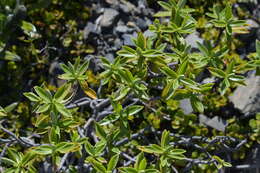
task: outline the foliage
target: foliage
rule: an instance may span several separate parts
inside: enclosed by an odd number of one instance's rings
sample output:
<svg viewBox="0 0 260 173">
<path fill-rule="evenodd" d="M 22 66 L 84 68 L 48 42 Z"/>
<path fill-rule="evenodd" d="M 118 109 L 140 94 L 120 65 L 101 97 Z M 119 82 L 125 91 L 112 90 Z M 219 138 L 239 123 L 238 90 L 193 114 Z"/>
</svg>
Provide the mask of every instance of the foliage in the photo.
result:
<svg viewBox="0 0 260 173">
<path fill-rule="evenodd" d="M 175 171 L 212 172 L 230 167 L 245 156 L 246 149 L 259 142 L 259 113 L 253 119 L 241 122 L 235 117 L 230 118 L 225 134 L 199 124 L 197 115 L 204 114 L 210 117 L 212 109 L 217 109 L 220 101 L 225 105 L 227 97 L 235 87 L 246 84 L 244 74 L 251 70 L 256 70 L 259 75 L 260 42 L 256 40 L 256 53 L 252 54 L 250 59 L 238 60 L 231 55 L 237 54 L 234 48 L 236 43 L 235 34 L 243 34 L 248 32 L 244 20 L 239 20 L 233 15 L 231 3 L 216 3 L 203 17 L 208 19 L 208 25 L 204 27 L 204 36 L 213 29 L 219 33 L 213 38 L 206 38 L 203 43 L 197 43 L 198 48 L 194 51 L 184 38 L 189 34 L 201 27 L 196 17 L 196 9 L 189 8 L 185 0 L 169 0 L 169 2 L 158 1 L 163 10 L 155 14 L 156 19 L 149 29 L 155 34 L 148 38 L 141 32 L 133 40 L 134 46 L 124 46 L 117 52 L 117 56 L 112 63 L 105 58 L 101 58 L 102 71 L 93 75 L 100 85 L 98 89 L 93 87 L 89 79 L 89 61 L 81 62 L 81 58 L 76 58 L 74 63 L 60 64 L 63 74 L 58 77 L 66 82 L 57 88 L 44 84 L 40 86 L 35 86 L 33 92 L 23 93 L 30 101 L 27 105 L 14 103 L 5 107 L 0 107 L 1 130 L 0 137 L 1 153 L 0 158 L 2 167 L 4 172 L 34 172 L 47 165 L 54 172 L 74 172 L 79 171 L 110 173 L 114 172 L 133 173 L 163 173 Z M 40 56 L 42 52 L 34 46 L 42 38 L 54 42 L 50 37 L 56 32 L 62 33 L 62 21 L 66 21 L 71 28 L 71 33 L 75 28 L 76 22 L 71 19 L 66 12 L 72 10 L 67 6 L 71 5 L 80 8 L 78 3 L 66 3 L 64 11 L 57 11 L 58 20 L 52 12 L 43 10 L 49 6 L 51 11 L 60 6 L 63 2 L 53 1 L 41 1 L 37 4 L 27 2 L 27 7 L 32 9 L 27 13 L 33 17 L 40 13 L 44 12 L 40 17 L 44 20 L 30 22 L 22 18 L 15 17 L 24 6 L 12 1 L 0 1 L 11 9 L 1 9 L 0 24 L 1 51 L 3 61 L 14 65 L 20 70 L 28 61 L 30 70 L 35 72 L 47 68 L 42 66 L 50 60 Z M 8 24 L 8 13 L 13 13 L 12 19 L 23 31 L 22 38 L 3 34 L 8 26 L 15 23 Z M 62 41 L 63 46 L 70 50 L 70 54 L 83 55 L 83 53 L 72 45 L 72 37 L 66 35 Z M 19 40 L 30 47 L 26 53 L 16 45 L 10 46 L 9 39 Z M 186 114 L 180 104 L 183 99 L 189 100 L 193 109 L 192 113 Z M 205 72 L 215 81 L 206 83 L 198 78 Z M 38 25 L 46 25 L 47 34 L 43 35 L 39 33 Z M 81 99 L 76 100 L 78 85 L 85 94 Z M 226 153 L 230 156 L 233 152 L 234 157 L 226 162 Z M 16 123 L 12 124 L 17 117 L 22 118 Z M 37 60 L 31 61 L 31 55 L 35 56 Z M 34 83 L 45 81 L 43 77 Z M 20 131 L 16 127 L 26 127 Z M 240 158 L 235 156 L 240 152 Z M 37 64 L 34 68 L 32 62 Z M 82 18 L 88 18 L 82 14 Z"/>
</svg>

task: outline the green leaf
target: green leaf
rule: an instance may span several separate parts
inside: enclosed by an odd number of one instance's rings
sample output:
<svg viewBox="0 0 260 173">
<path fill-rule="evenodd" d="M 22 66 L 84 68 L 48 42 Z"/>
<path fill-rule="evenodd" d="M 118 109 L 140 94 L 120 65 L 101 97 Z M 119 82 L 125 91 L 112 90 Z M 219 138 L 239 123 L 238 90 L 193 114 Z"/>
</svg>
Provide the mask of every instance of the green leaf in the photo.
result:
<svg viewBox="0 0 260 173">
<path fill-rule="evenodd" d="M 143 109 L 143 106 L 135 105 L 131 106 L 130 106 L 126 108 L 125 113 L 128 113 L 126 114 L 130 116 L 135 114 L 139 112 Z"/>
<path fill-rule="evenodd" d="M 246 21 L 244 20 L 234 20 L 230 22 L 230 25 L 233 27 L 240 27 L 245 25 L 246 23 Z"/>
<path fill-rule="evenodd" d="M 61 63 L 60 66 L 65 73 L 71 74 L 73 71 L 73 69 L 66 65 Z"/>
<path fill-rule="evenodd" d="M 53 144 L 57 143 L 60 137 L 60 128 L 58 126 L 54 126 L 50 128 L 49 131 L 48 135 L 49 137 L 49 142 Z"/>
<path fill-rule="evenodd" d="M 170 132 L 166 130 L 164 130 L 162 134 L 161 141 L 161 147 L 165 148 L 165 147 L 169 145 L 170 137 Z"/>
<path fill-rule="evenodd" d="M 260 41 L 258 40 L 257 39 L 255 45 L 256 43 L 256 52 L 258 57 L 256 58 L 259 59 L 260 59 Z"/>
<path fill-rule="evenodd" d="M 96 143 L 94 148 L 95 152 L 95 156 L 99 156 L 104 150 L 106 146 L 106 141 L 104 140 L 102 140 Z"/>
<path fill-rule="evenodd" d="M 112 156 L 107 166 L 107 170 L 109 171 L 113 171 L 112 170 L 116 169 L 116 166 L 118 162 L 119 158 L 119 154 L 114 154 L 116 155 Z"/>
<path fill-rule="evenodd" d="M 196 96 L 192 96 L 190 100 L 191 102 L 192 108 L 196 111 L 202 113 L 204 112 L 204 107 L 202 103 Z"/>
<path fill-rule="evenodd" d="M 66 98 L 70 92 L 71 88 L 71 84 L 65 84 L 59 88 L 55 94 L 54 97 L 58 102 L 60 102 Z"/>
<path fill-rule="evenodd" d="M 88 159 L 87 157 L 87 160 L 90 164 L 91 162 L 91 164 L 94 168 L 94 169 L 100 173 L 106 173 L 107 170 L 106 169 L 103 165 L 104 164 L 102 164 L 94 159 L 94 158 L 89 157 Z"/>
<path fill-rule="evenodd" d="M 207 48 L 208 47 L 206 47 L 202 44 L 198 42 L 196 42 L 198 46 L 199 49 L 204 56 L 209 56 L 209 52 Z"/>
<path fill-rule="evenodd" d="M 226 167 L 232 167 L 232 164 L 227 162 L 223 162 L 223 166 Z"/>
<path fill-rule="evenodd" d="M 137 55 L 136 50 L 135 50 L 128 46 L 122 46 L 122 49 L 130 53 L 130 54 Z"/>
<path fill-rule="evenodd" d="M 107 136 L 107 135 L 104 130 L 99 124 L 98 122 L 95 122 L 95 129 L 96 133 L 101 139 L 105 140 Z"/>
<path fill-rule="evenodd" d="M 231 19 L 233 15 L 232 12 L 232 8 L 230 4 L 228 4 L 225 9 L 225 17 L 226 21 L 230 20 Z"/>
<path fill-rule="evenodd" d="M 118 101 L 124 98 L 128 93 L 128 92 L 132 89 L 126 86 L 125 87 L 121 87 L 118 95 L 112 100 L 117 101 Z"/>
<path fill-rule="evenodd" d="M 232 27 L 229 25 L 226 26 L 226 31 L 228 35 L 232 35 Z"/>
<path fill-rule="evenodd" d="M 230 81 L 229 83 L 228 79 L 225 78 L 220 84 L 220 86 L 219 90 L 222 96 L 224 95 L 226 91 L 230 86 Z"/>
<path fill-rule="evenodd" d="M 120 168 L 120 172 L 121 171 L 124 173 L 138 173 L 138 172 L 135 168 L 127 167 L 122 167 L 124 168 Z"/>
<path fill-rule="evenodd" d="M 244 77 L 240 75 L 236 75 L 232 74 L 233 75 L 229 75 L 228 78 L 230 81 L 235 82 L 242 82 L 246 79 Z"/>
<path fill-rule="evenodd" d="M 144 170 L 144 173 L 159 173 L 159 170 L 155 169 L 148 169 Z"/>
<path fill-rule="evenodd" d="M 214 75 L 215 76 L 219 77 L 220 78 L 225 78 L 226 74 L 225 72 L 219 69 L 211 67 L 207 68 L 209 69 L 210 73 Z"/>
<path fill-rule="evenodd" d="M 15 109 L 19 103 L 17 102 L 15 102 L 5 107 L 4 110 L 8 113 L 9 113 Z"/>
<path fill-rule="evenodd" d="M 53 150 L 53 146 L 47 145 L 41 145 L 43 146 L 34 147 L 32 148 L 32 152 L 40 155 L 47 155 L 52 154 Z"/>
<path fill-rule="evenodd" d="M 232 62 L 228 64 L 226 71 L 226 74 L 229 74 L 233 72 L 235 62 L 233 60 Z"/>
<path fill-rule="evenodd" d="M 55 105 L 55 107 L 59 113 L 60 113 L 66 117 L 71 117 L 71 113 L 70 112 L 63 104 L 56 102 Z"/>
<path fill-rule="evenodd" d="M 132 53 L 125 50 L 119 50 L 117 53 L 118 55 L 124 57 L 133 58 L 137 56 L 137 55 Z"/>
<path fill-rule="evenodd" d="M 188 66 L 188 62 L 186 59 L 183 63 L 182 61 L 182 65 L 181 63 L 180 66 L 178 70 L 178 75 L 183 75 L 187 70 Z"/>
<path fill-rule="evenodd" d="M 52 96 L 49 90 L 46 90 L 40 87 L 36 86 L 34 88 L 37 94 L 46 102 L 51 102 L 52 100 Z"/>
<path fill-rule="evenodd" d="M 5 109 L 0 106 L 0 117 L 2 117 L 7 116 L 7 111 L 6 113 Z"/>
<path fill-rule="evenodd" d="M 37 110 L 36 109 L 36 113 L 41 113 L 45 112 L 49 110 L 51 105 L 49 104 L 46 104 L 39 106 Z"/>
<path fill-rule="evenodd" d="M 2 157 L 1 160 L 2 162 L 10 166 L 12 166 L 16 165 L 16 162 L 8 158 L 4 157 Z"/>
<path fill-rule="evenodd" d="M 116 121 L 120 118 L 120 116 L 116 114 L 111 114 L 107 116 L 106 117 L 98 123 L 101 125 L 105 125 L 110 124 Z"/>
<path fill-rule="evenodd" d="M 199 88 L 197 83 L 194 81 L 188 78 L 180 78 L 180 81 L 188 87 L 196 90 L 200 90 L 200 88 Z"/>
<path fill-rule="evenodd" d="M 178 74 L 172 70 L 168 67 L 162 67 L 160 70 L 166 75 L 174 79 L 178 78 Z"/>
<path fill-rule="evenodd" d="M 133 80 L 133 76 L 132 76 L 131 72 L 126 72 L 128 71 L 119 69 L 118 72 L 118 73 L 122 80 L 128 83 L 129 84 L 131 84 Z"/>
<path fill-rule="evenodd" d="M 39 97 L 33 93 L 31 92 L 27 92 L 23 94 L 25 95 L 23 96 L 26 96 L 30 101 L 37 102 L 41 100 L 40 97 Z"/>
<path fill-rule="evenodd" d="M 141 31 L 140 33 L 139 31 L 137 38 L 137 46 L 141 48 L 143 50 L 145 50 L 146 46 L 147 42 L 146 44 L 146 39 Z"/>
<path fill-rule="evenodd" d="M 171 153 L 176 154 L 182 154 L 186 152 L 186 150 L 182 149 L 173 149 L 172 148 Z"/>
<path fill-rule="evenodd" d="M 154 17 L 167 17 L 171 16 L 171 11 L 161 11 L 156 13 L 155 12 Z"/>
<path fill-rule="evenodd" d="M 3 58 L 4 60 L 13 61 L 21 61 L 21 57 L 14 53 L 9 51 L 5 51 L 5 54 Z"/>
<path fill-rule="evenodd" d="M 173 159 L 181 160 L 185 159 L 185 156 L 182 154 L 178 154 L 170 153 L 168 154 L 167 155 L 167 156 Z"/>
<path fill-rule="evenodd" d="M 106 67 L 109 67 L 110 66 L 110 62 L 107 58 L 103 57 L 101 57 L 102 64 Z"/>
<path fill-rule="evenodd" d="M 82 74 L 86 73 L 87 70 L 89 65 L 89 61 L 86 61 L 81 65 L 80 66 L 77 70 L 77 71 L 79 75 L 84 75 Z"/>
<path fill-rule="evenodd" d="M 142 159 L 139 165 L 138 170 L 144 170 L 146 167 L 147 166 L 147 162 L 145 158 L 143 159 Z"/>
<path fill-rule="evenodd" d="M 58 144 L 54 147 L 56 147 L 56 151 L 60 152 L 61 153 L 66 153 L 78 151 L 80 149 L 80 145 L 78 143 L 68 142 L 62 142 Z"/>
<path fill-rule="evenodd" d="M 17 152 L 14 148 L 8 148 L 7 150 L 9 158 L 10 158 L 15 161 L 16 161 L 16 163 L 20 162 L 21 158 L 22 158 L 21 153 Z"/>
<path fill-rule="evenodd" d="M 137 155 L 136 161 L 134 167 L 135 168 L 139 170 L 139 166 L 142 160 L 145 159 L 144 154 L 142 151 L 141 153 Z"/>
<path fill-rule="evenodd" d="M 152 144 L 148 146 L 139 146 L 138 149 L 144 152 L 158 154 L 162 154 L 164 152 L 163 148 L 155 144 Z"/>
<path fill-rule="evenodd" d="M 158 1 L 158 4 L 163 8 L 166 10 L 171 11 L 172 8 L 170 4 L 163 1 Z"/>
<path fill-rule="evenodd" d="M 33 33 L 34 35 L 37 31 L 36 28 L 32 23 L 24 21 L 22 21 L 22 23 L 21 27 L 25 34 L 26 34 L 31 37 L 33 37 Z"/>
<path fill-rule="evenodd" d="M 96 155 L 95 154 L 95 151 L 93 146 L 87 141 L 85 143 L 85 148 L 88 154 L 92 156 Z"/>
<path fill-rule="evenodd" d="M 30 162 L 36 158 L 36 154 L 32 152 L 27 152 L 23 157 L 20 163 L 22 164 L 20 165 L 26 165 L 30 163 L 28 162 Z"/>
<path fill-rule="evenodd" d="M 170 80 L 165 87 L 162 92 L 162 97 L 166 99 L 167 100 L 171 98 L 175 92 L 176 88 L 177 90 L 179 86 L 179 82 L 176 78 L 175 80 Z"/>
<path fill-rule="evenodd" d="M 185 5 L 187 0 L 179 0 L 177 5 L 179 9 L 182 9 Z"/>
</svg>

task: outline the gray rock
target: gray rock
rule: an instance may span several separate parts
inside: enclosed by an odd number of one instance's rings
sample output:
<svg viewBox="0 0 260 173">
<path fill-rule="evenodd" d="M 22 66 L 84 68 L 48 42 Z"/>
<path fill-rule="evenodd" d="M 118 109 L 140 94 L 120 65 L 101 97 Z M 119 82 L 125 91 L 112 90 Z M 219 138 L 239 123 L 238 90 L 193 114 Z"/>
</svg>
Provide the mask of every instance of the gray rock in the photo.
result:
<svg viewBox="0 0 260 173">
<path fill-rule="evenodd" d="M 251 19 L 247 19 L 246 22 L 248 25 L 249 23 L 249 28 L 258 28 L 259 26 L 257 22 Z"/>
<path fill-rule="evenodd" d="M 195 42 L 203 43 L 203 39 L 199 37 L 199 36 L 198 32 L 194 32 L 194 33 L 188 35 L 185 39 L 188 45 L 189 45 L 193 48 L 198 48 L 197 43 Z"/>
<path fill-rule="evenodd" d="M 124 45 L 134 46 L 134 44 L 131 39 L 133 36 L 130 34 L 123 34 L 123 37 L 122 35 Z"/>
<path fill-rule="evenodd" d="M 123 25 L 120 25 L 116 27 L 115 30 L 120 33 L 126 33 L 128 31 L 128 27 Z"/>
<path fill-rule="evenodd" d="M 191 105 L 190 99 L 183 99 L 181 100 L 180 101 L 180 106 L 185 114 L 189 114 L 193 112 L 193 109 Z"/>
<path fill-rule="evenodd" d="M 115 40 L 114 45 L 117 50 L 121 48 L 122 46 L 122 41 L 118 38 L 116 39 Z"/>
<path fill-rule="evenodd" d="M 227 127 L 228 123 L 226 122 L 227 121 L 218 116 L 215 116 L 211 119 L 202 114 L 199 115 L 199 120 L 201 124 L 204 124 L 217 130 L 220 131 L 224 132 L 226 127 Z"/>
<path fill-rule="evenodd" d="M 131 13 L 135 12 L 136 13 L 140 13 L 139 7 L 138 9 L 135 5 L 134 5 L 128 1 L 124 0 L 120 0 L 121 2 L 119 6 L 121 10 L 125 13 Z"/>
<path fill-rule="evenodd" d="M 229 97 L 230 101 L 234 104 L 235 107 L 239 109 L 242 113 L 247 114 L 253 113 L 260 112 L 260 76 L 255 76 L 253 72 L 246 80 L 245 82 L 247 86 L 240 86 L 234 91 L 233 95 Z"/>
<path fill-rule="evenodd" d="M 155 33 L 151 31 L 149 29 L 145 31 L 144 34 L 145 37 L 151 37 L 155 36 Z"/>
<path fill-rule="evenodd" d="M 114 58 L 114 55 L 110 53 L 106 55 L 106 59 L 107 59 L 111 62 L 113 62 Z"/>
<path fill-rule="evenodd" d="M 83 35 L 84 39 L 87 39 L 90 33 L 99 33 L 98 30 L 97 26 L 94 24 L 90 22 L 88 22 L 86 27 L 84 29 L 84 37 Z"/>
<path fill-rule="evenodd" d="M 118 0 L 104 0 L 109 4 L 115 4 L 119 3 Z"/>
<path fill-rule="evenodd" d="M 115 10 L 110 8 L 106 8 L 104 11 L 104 15 L 103 13 L 101 20 L 100 21 L 100 26 L 103 27 L 111 27 L 114 23 L 119 14 L 119 12 Z"/>
<path fill-rule="evenodd" d="M 146 30 L 148 28 L 148 24 L 147 24 L 146 20 L 145 20 L 141 18 L 137 18 L 136 21 L 136 25 L 142 30 Z"/>
<path fill-rule="evenodd" d="M 59 87 L 63 85 L 66 81 L 59 78 L 57 77 L 60 75 L 64 73 L 60 66 L 60 63 L 57 61 L 53 61 L 50 65 L 49 72 L 50 78 L 50 82 L 49 80 L 50 85 L 51 85 Z"/>
</svg>

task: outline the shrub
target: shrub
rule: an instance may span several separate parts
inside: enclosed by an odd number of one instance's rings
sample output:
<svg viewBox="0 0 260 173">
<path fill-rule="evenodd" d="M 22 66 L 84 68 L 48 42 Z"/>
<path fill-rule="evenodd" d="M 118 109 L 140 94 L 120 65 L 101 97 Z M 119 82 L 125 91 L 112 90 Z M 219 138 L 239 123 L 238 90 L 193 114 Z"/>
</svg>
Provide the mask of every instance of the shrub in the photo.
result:
<svg viewBox="0 0 260 173">
<path fill-rule="evenodd" d="M 156 19 L 149 29 L 155 34 L 148 38 L 141 32 L 133 40 L 135 47 L 123 46 L 121 50 L 117 52 L 117 56 L 113 62 L 101 57 L 102 73 L 93 74 L 100 84 L 98 88 L 91 84 L 91 76 L 87 74 L 89 62 L 76 59 L 75 63 L 61 64 L 64 74 L 60 75 L 60 79 L 66 80 L 65 84 L 55 90 L 45 85 L 34 87 L 34 91 L 23 93 L 31 102 L 32 107 L 28 111 L 32 111 L 33 119 L 33 126 L 28 127 L 20 136 L 7 127 L 13 122 L 8 120 L 15 105 L 1 108 L 0 115 L 3 119 L 0 127 L 3 132 L 1 142 L 6 144 L 0 156 L 5 172 L 36 172 L 44 167 L 49 166 L 53 172 L 128 172 L 132 173 L 145 172 L 159 172 L 198 171 L 211 172 L 231 166 L 230 160 L 226 161 L 226 155 L 217 150 L 222 150 L 229 154 L 247 142 L 243 135 L 226 136 L 220 132 L 211 131 L 198 123 L 198 115 L 211 110 L 210 105 L 206 103 L 208 98 L 214 96 L 221 98 L 226 98 L 237 85 L 244 85 L 244 74 L 250 70 L 259 70 L 260 44 L 256 41 L 257 53 L 252 55 L 251 59 L 239 61 L 232 57 L 234 40 L 234 34 L 247 32 L 245 28 L 246 24 L 244 20 L 238 20 L 233 16 L 231 4 L 222 5 L 214 5 L 211 12 L 205 14 L 210 18 L 206 30 L 216 29 L 219 33 L 217 40 L 204 40 L 204 44 L 198 42 L 198 49 L 193 52 L 184 39 L 186 35 L 192 33 L 196 30 L 197 22 L 192 15 L 194 9 L 186 7 L 185 0 L 173 1 L 168 2 L 158 1 L 163 10 L 155 14 Z M 186 115 L 179 104 L 182 99 L 189 99 L 193 112 Z M 255 119 L 250 121 L 250 126 L 259 143 L 259 134 L 257 137 L 259 114 Z M 88 96 L 75 101 L 76 85 Z M 198 76 L 205 73 L 214 80 L 208 84 Z M 24 28 L 34 28 L 28 23 L 24 22 Z"/>
</svg>

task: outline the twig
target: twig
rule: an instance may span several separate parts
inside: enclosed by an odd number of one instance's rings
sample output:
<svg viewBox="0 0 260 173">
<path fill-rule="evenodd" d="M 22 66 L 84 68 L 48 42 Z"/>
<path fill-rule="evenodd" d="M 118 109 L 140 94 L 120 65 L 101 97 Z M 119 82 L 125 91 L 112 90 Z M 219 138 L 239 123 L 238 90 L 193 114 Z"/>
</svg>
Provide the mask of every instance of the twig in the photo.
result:
<svg viewBox="0 0 260 173">
<path fill-rule="evenodd" d="M 60 165 L 57 172 L 60 172 L 63 167 L 63 166 L 65 163 L 69 155 L 69 153 L 66 153 L 62 158 L 60 164 Z"/>
<path fill-rule="evenodd" d="M 24 146 L 26 147 L 39 146 L 39 144 L 35 144 L 31 142 L 28 142 L 31 140 L 27 139 L 29 140 L 24 140 L 23 138 L 19 137 L 18 138 L 15 134 L 8 130 L 3 127 L 0 127 L 0 129 L 4 131 L 6 133 L 11 136 L 18 142 Z"/>
</svg>

